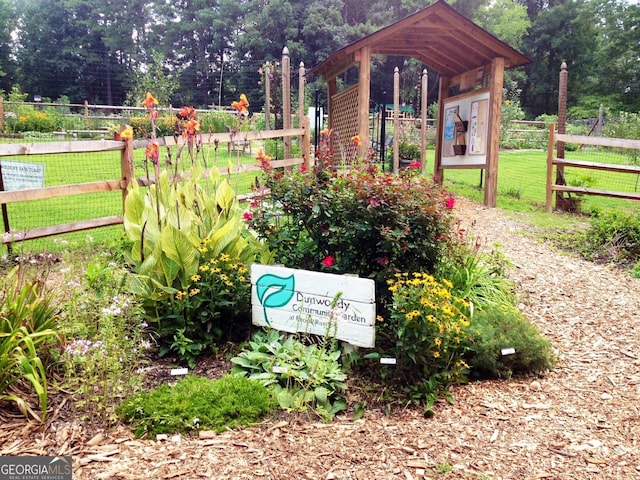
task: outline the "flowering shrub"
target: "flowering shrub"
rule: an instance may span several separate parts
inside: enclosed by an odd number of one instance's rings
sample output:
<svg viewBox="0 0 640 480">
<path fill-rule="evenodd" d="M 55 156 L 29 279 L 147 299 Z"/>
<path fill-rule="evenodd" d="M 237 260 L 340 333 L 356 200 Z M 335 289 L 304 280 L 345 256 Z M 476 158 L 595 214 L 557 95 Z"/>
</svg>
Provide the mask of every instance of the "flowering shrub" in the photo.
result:
<svg viewBox="0 0 640 480">
<path fill-rule="evenodd" d="M 451 383 L 464 381 L 469 368 L 463 359 L 469 344 L 467 330 L 470 324 L 467 316 L 469 305 L 464 300 L 452 295 L 453 284 L 447 280 L 438 281 L 432 275 L 421 273 L 402 273 L 387 281 L 393 300 L 393 307 L 390 312 L 389 321 L 394 325 L 395 341 L 394 353 L 398 363 L 398 378 L 412 385 L 414 400 L 426 400 L 429 407 L 430 395 L 436 395 Z"/>
<path fill-rule="evenodd" d="M 216 256 L 211 246 L 211 241 L 207 237 L 198 249 L 200 254 L 198 272 L 190 277 L 191 283 L 176 292 L 173 297 L 157 306 L 156 311 L 160 318 L 173 320 L 160 323 L 158 334 L 162 342 L 160 350 L 161 355 L 173 350 L 189 362 L 190 366 L 194 366 L 196 357 L 209 347 L 213 347 L 224 340 L 246 337 L 250 326 L 251 302 L 250 296 L 251 286 L 249 268 L 246 263 L 225 253 Z"/>
<path fill-rule="evenodd" d="M 250 225 L 276 254 L 276 261 L 290 267 L 339 273 L 350 273 L 376 279 L 380 292 L 384 291 L 385 281 L 396 273 L 410 271 L 432 272 L 447 244 L 452 221 L 451 209 L 454 205 L 448 194 L 432 181 L 415 174 L 397 175 L 380 172 L 379 167 L 365 159 L 351 164 L 349 170 L 341 171 L 333 168 L 333 152 L 329 143 L 330 134 L 325 133 L 314 168 L 303 167 L 285 176 L 281 170 L 272 168 L 269 157 L 261 153 L 257 156 L 266 178 L 265 185 L 271 192 L 271 200 L 253 204 Z"/>
</svg>

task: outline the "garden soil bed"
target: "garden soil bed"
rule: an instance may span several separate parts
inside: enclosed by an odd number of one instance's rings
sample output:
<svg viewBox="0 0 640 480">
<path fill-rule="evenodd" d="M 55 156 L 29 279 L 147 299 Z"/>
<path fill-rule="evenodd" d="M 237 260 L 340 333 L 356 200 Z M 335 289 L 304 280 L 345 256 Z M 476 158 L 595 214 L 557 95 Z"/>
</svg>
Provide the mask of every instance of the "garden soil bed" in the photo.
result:
<svg viewBox="0 0 640 480">
<path fill-rule="evenodd" d="M 532 227 L 520 221 L 517 216 L 459 199 L 455 205 L 463 225 L 488 247 L 497 246 L 513 264 L 508 273 L 517 285 L 522 309 L 553 343 L 558 357 L 557 369 L 542 376 L 475 383 L 453 388 L 455 404 L 437 403 L 434 418 L 424 418 L 419 408 L 397 408 L 387 417 L 382 408 L 368 408 L 363 418 L 354 422 L 350 415 L 342 415 L 329 424 L 307 418 L 282 416 L 251 428 L 195 437 L 172 435 L 157 440 L 135 439 L 124 426 L 100 432 L 74 420 L 60 401 L 44 427 L 6 416 L 0 427 L 0 454 L 73 455 L 74 479 L 416 479 L 425 478 L 468 479 L 640 479 L 640 282 L 612 267 L 590 263 L 555 250 L 552 246 L 535 239 Z M 207 365 L 201 371 L 219 375 L 221 366 Z M 350 395 L 359 395 L 357 387 Z"/>
</svg>

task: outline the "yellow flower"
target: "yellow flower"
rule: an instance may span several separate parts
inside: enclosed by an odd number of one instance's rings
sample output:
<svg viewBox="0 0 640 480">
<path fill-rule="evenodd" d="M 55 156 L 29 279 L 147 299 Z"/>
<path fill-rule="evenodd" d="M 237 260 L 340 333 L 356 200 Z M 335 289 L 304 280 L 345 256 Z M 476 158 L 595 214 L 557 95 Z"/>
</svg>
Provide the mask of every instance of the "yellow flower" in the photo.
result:
<svg viewBox="0 0 640 480">
<path fill-rule="evenodd" d="M 247 279 L 243 276 L 239 276 L 238 279 L 241 282 L 245 282 L 246 280 Z"/>
<path fill-rule="evenodd" d="M 383 322 L 384 320 L 384 319 L 381 315 L 377 315 L 376 318 L 377 321 L 379 322 Z"/>
<path fill-rule="evenodd" d="M 442 342 L 440 338 L 436 338 L 434 341 L 434 342 L 436 346 L 440 346 Z"/>
<path fill-rule="evenodd" d="M 200 289 L 196 288 L 194 288 L 189 291 L 189 296 L 193 297 L 199 293 L 200 293 Z"/>
<path fill-rule="evenodd" d="M 180 291 L 175 294 L 176 299 L 181 300 L 185 295 L 186 297 L 186 292 L 184 291 Z"/>
<path fill-rule="evenodd" d="M 435 358 L 439 358 L 440 357 L 440 353 L 437 351 L 433 353 L 433 357 Z"/>
<path fill-rule="evenodd" d="M 230 256 L 228 255 L 229 254 L 224 253 L 220 254 L 220 260 L 225 262 L 230 260 Z"/>
<path fill-rule="evenodd" d="M 204 272 L 208 271 L 210 267 L 207 265 L 201 265 L 199 268 L 200 271 Z"/>
<path fill-rule="evenodd" d="M 130 125 L 125 125 L 125 127 L 120 133 L 120 138 L 123 140 L 129 140 L 133 138 L 133 129 Z"/>
<path fill-rule="evenodd" d="M 195 274 L 191 276 L 191 280 L 194 282 L 196 282 L 200 280 L 201 279 L 200 275 L 196 274 Z"/>
</svg>

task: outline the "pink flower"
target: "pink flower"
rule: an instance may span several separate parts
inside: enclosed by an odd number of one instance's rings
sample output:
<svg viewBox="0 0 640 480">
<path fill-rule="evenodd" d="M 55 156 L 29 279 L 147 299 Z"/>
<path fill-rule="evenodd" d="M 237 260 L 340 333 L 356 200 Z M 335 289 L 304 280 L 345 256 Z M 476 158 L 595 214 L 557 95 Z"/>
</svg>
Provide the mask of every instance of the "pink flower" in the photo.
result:
<svg viewBox="0 0 640 480">
<path fill-rule="evenodd" d="M 417 161 L 416 161 L 409 164 L 409 168 L 416 168 L 416 169 L 421 167 L 421 162 Z"/>
<path fill-rule="evenodd" d="M 446 201 L 446 205 L 447 209 L 453 209 L 455 204 L 455 199 L 453 196 L 449 196 Z"/>
<path fill-rule="evenodd" d="M 334 265 L 334 258 L 331 256 L 326 256 L 322 261 L 321 263 L 326 267 L 328 268 Z"/>
<path fill-rule="evenodd" d="M 248 212 L 244 212 L 243 217 L 244 220 L 249 222 L 250 221 L 252 220 L 252 213 L 247 211 Z"/>
<path fill-rule="evenodd" d="M 300 172 L 306 172 L 307 170 L 307 166 L 305 165 L 301 165 L 300 168 Z"/>
</svg>

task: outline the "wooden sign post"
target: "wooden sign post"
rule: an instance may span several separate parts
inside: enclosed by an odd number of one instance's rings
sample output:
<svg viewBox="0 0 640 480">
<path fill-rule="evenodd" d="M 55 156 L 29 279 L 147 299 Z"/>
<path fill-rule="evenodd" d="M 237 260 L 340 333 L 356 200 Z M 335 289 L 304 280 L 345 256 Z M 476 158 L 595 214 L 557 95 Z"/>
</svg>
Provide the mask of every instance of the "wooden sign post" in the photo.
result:
<svg viewBox="0 0 640 480">
<path fill-rule="evenodd" d="M 352 345 L 371 348 L 375 345 L 375 285 L 373 280 L 349 276 L 293 269 L 284 267 L 253 264 L 251 267 L 252 297 L 252 323 L 259 326 L 267 326 L 289 332 L 302 332 L 320 335 L 331 335 Z"/>
</svg>

